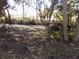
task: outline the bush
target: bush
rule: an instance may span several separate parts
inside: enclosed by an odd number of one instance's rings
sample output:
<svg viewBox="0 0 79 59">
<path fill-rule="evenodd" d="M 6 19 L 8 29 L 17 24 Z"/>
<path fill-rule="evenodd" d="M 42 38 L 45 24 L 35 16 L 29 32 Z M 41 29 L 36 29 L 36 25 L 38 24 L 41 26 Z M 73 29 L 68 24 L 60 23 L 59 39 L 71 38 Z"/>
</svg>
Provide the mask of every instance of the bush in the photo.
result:
<svg viewBox="0 0 79 59">
<path fill-rule="evenodd" d="M 60 22 L 56 22 L 49 24 L 49 26 L 47 28 L 47 33 L 48 35 L 53 37 L 54 39 L 58 40 L 63 39 L 63 25 L 62 24 L 64 23 Z M 74 31 L 75 25 L 73 24 L 68 24 L 68 38 L 69 42 L 72 42 L 74 37 Z"/>
</svg>

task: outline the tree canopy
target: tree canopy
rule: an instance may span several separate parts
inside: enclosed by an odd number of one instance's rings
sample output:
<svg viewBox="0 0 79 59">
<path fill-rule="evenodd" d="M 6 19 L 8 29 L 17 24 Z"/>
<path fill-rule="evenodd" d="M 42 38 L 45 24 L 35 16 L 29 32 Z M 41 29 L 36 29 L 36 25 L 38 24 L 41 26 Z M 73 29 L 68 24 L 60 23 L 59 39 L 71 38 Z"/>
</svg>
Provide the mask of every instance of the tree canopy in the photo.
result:
<svg viewBox="0 0 79 59">
<path fill-rule="evenodd" d="M 6 6 L 7 4 L 8 6 L 7 0 L 0 0 L 0 10 L 3 10 Z"/>
</svg>

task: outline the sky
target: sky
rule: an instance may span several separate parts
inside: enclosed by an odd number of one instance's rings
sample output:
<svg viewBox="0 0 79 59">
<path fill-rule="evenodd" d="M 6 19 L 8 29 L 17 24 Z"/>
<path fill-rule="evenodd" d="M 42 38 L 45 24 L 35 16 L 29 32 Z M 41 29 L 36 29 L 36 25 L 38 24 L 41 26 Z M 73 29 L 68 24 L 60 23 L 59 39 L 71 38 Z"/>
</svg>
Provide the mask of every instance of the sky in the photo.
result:
<svg viewBox="0 0 79 59">
<path fill-rule="evenodd" d="M 13 0 L 8 0 L 9 5 L 13 6 L 17 6 L 15 8 L 16 10 L 9 9 L 11 15 L 14 16 L 22 16 L 22 6 L 20 5 L 16 5 Z M 34 8 L 30 7 L 29 8 L 26 4 L 25 7 L 25 16 L 30 17 L 31 16 L 35 17 L 36 14 L 36 10 Z M 28 15 L 27 16 L 27 14 L 28 14 Z"/>
<path fill-rule="evenodd" d="M 9 5 L 12 6 L 16 6 L 16 8 L 15 9 L 17 10 L 15 10 L 9 9 L 10 13 L 12 16 L 21 17 L 22 15 L 22 6 L 20 5 L 16 5 L 13 0 L 8 0 Z M 32 8 L 34 7 L 30 7 L 26 5 L 25 6 L 25 12 L 24 10 L 25 14 L 25 18 L 26 16 L 29 17 L 36 17 L 36 9 Z M 36 1 L 37 0 L 32 0 L 32 6 L 36 7 L 36 5 L 34 4 Z M 48 0 L 43 0 L 45 1 L 45 5 L 46 3 L 49 7 L 50 5 L 48 2 Z M 42 8 L 44 8 L 43 5 Z"/>
</svg>

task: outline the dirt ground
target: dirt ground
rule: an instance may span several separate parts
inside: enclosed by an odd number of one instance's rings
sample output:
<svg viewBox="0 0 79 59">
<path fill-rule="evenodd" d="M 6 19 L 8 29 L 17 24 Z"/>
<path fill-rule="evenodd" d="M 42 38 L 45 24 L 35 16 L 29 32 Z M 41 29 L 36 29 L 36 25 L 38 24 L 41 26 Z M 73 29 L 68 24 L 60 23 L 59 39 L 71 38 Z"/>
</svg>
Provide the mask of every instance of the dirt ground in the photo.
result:
<svg viewBox="0 0 79 59">
<path fill-rule="evenodd" d="M 14 55 L 15 54 L 20 56 L 18 57 L 25 56 L 31 57 L 27 59 L 79 59 L 79 51 L 78 44 L 79 46 L 78 42 L 76 45 L 72 43 L 69 43 L 60 41 L 56 41 L 52 40 L 49 42 L 47 40 L 46 27 L 42 26 L 38 26 L 40 25 L 36 26 L 30 25 L 31 26 L 19 25 L 10 25 L 2 26 L 1 24 L 0 29 L 0 49 L 1 53 L 0 54 L 1 56 L 5 54 L 2 53 L 4 53 L 9 55 L 10 54 Z M 4 59 L 8 58 L 9 57 L 5 57 Z M 17 59 L 19 58 L 14 58 Z M 10 57 L 9 59 L 11 59 Z"/>
</svg>

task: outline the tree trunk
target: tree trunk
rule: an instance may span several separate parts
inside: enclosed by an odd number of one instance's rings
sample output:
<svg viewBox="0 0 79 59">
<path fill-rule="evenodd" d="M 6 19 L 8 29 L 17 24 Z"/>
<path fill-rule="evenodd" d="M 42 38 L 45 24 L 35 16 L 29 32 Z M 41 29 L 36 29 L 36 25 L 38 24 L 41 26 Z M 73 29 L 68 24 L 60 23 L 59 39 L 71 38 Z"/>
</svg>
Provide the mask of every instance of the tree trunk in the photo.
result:
<svg viewBox="0 0 79 59">
<path fill-rule="evenodd" d="M 78 17 L 76 21 L 76 23 L 75 34 L 74 40 L 75 42 L 79 40 L 79 10 L 78 13 Z"/>
<path fill-rule="evenodd" d="M 24 10 L 25 12 L 24 6 L 24 2 L 22 3 L 23 13 L 23 21 L 24 19 L 24 14 L 25 16 Z"/>
<path fill-rule="evenodd" d="M 7 11 L 8 16 L 5 15 L 5 23 L 9 23 L 10 25 L 12 23 L 10 14 L 8 9 L 6 9 Z"/>
<path fill-rule="evenodd" d="M 64 40 L 68 40 L 67 29 L 68 20 L 67 13 L 67 0 L 64 0 L 63 3 L 63 11 L 64 15 L 63 26 L 63 32 L 64 38 L 63 36 Z"/>
</svg>

